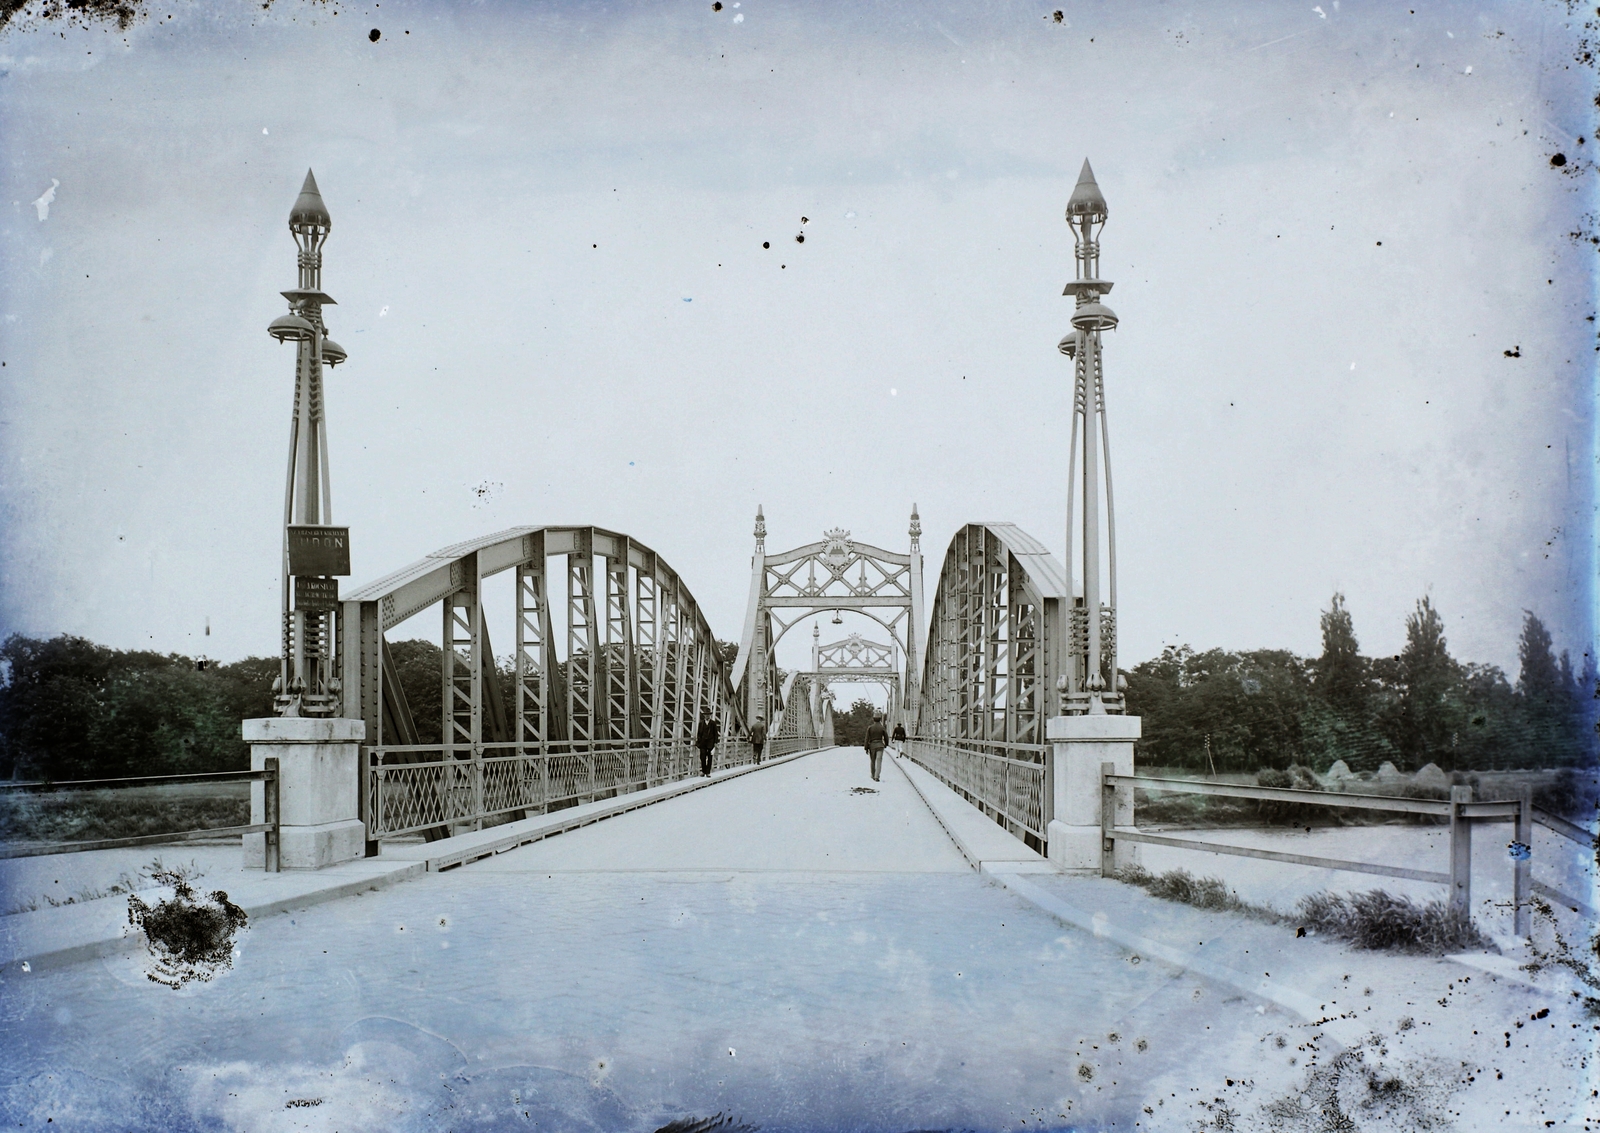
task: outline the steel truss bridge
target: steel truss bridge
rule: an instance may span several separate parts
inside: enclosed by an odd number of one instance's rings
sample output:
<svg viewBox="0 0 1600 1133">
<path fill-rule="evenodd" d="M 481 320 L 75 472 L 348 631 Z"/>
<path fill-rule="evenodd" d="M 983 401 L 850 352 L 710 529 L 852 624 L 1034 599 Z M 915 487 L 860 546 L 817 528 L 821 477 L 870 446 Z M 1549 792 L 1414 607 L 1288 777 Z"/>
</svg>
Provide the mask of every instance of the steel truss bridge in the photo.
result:
<svg viewBox="0 0 1600 1133">
<path fill-rule="evenodd" d="M 774 755 L 823 745 L 832 739 L 831 682 L 875 679 L 888 689 L 890 723 L 907 727 L 907 753 L 1016 834 L 1041 848 L 1052 815 L 1043 722 L 1056 714 L 1123 711 L 1116 657 L 1116 556 L 1101 336 L 1119 321 L 1101 301 L 1113 285 L 1099 277 L 1100 234 L 1109 211 L 1086 160 L 1066 211 L 1075 238 L 1072 329 L 1057 347 L 1073 366 L 1066 541 L 1070 572 L 1037 540 L 1009 523 L 968 523 L 949 543 L 930 605 L 925 606 L 920 517 L 913 503 L 905 553 L 856 540 L 842 527 L 786 552 L 767 554 L 765 513 L 757 508 L 746 614 L 736 656 L 728 663 L 685 581 L 651 549 L 627 535 L 592 526 L 515 528 L 441 550 L 338 599 L 335 577 L 348 572 L 347 529 L 332 527 L 322 395 L 322 370 L 346 359 L 324 324 L 320 257 L 333 222 L 309 171 L 289 219 L 297 246 L 298 287 L 282 293 L 291 308 L 267 329 L 296 350 L 296 394 L 284 517 L 283 656 L 276 694 L 282 713 L 354 716 L 367 724 L 358 802 L 373 853 L 380 838 L 421 833 L 430 837 L 643 789 L 690 775 L 696 730 L 703 713 L 721 724 L 715 760 L 723 766 L 750 761 L 749 727 L 761 723 Z M 441 629 L 441 743 L 423 744 L 384 633 L 435 604 Z M 876 622 L 889 636 L 888 646 L 853 638 L 824 647 L 814 632 L 811 669 L 785 673 L 776 664 L 775 646 L 803 620 L 847 610 Z M 482 600 L 484 579 L 514 570 L 511 692 L 502 689 Z"/>
<path fill-rule="evenodd" d="M 768 721 L 768 754 L 783 754 L 832 744 L 832 685 L 874 681 L 889 691 L 890 727 L 902 722 L 911 736 L 906 753 L 1024 840 L 1041 848 L 1050 818 L 1043 721 L 1063 709 L 1084 674 L 1081 617 L 1059 560 L 1012 523 L 968 523 L 950 541 L 924 625 L 919 523 L 913 510 L 910 550 L 902 553 L 852 541 L 843 529 L 781 555 L 764 554 L 765 519 L 758 519 L 751 603 L 738 656 L 729 664 L 685 580 L 648 546 L 629 536 L 597 527 L 517 527 L 443 549 L 347 594 L 338 610 L 335 659 L 345 714 L 367 723 L 359 802 L 370 841 L 418 834 L 432 838 L 660 785 L 699 773 L 694 733 L 703 711 L 719 722 L 716 767 L 750 763 L 748 731 L 755 719 Z M 397 671 L 385 632 L 435 605 L 440 613 L 442 742 L 424 744 Z M 784 673 L 774 661 L 774 645 L 802 620 L 848 609 L 867 615 L 889 632 L 889 644 L 852 634 L 824 645 L 814 625 L 810 669 Z M 512 624 L 496 629 L 512 643 L 510 693 L 504 692 L 482 599 L 484 581 L 503 572 L 514 572 Z"/>
</svg>

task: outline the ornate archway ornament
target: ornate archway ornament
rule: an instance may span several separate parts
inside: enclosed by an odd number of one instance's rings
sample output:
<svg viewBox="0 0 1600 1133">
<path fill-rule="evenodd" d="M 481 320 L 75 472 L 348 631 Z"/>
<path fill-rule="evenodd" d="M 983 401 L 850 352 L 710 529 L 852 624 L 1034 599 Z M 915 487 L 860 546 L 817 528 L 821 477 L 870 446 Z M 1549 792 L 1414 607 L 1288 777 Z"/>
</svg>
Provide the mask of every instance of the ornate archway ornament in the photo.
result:
<svg viewBox="0 0 1600 1133">
<path fill-rule="evenodd" d="M 821 558 L 836 578 L 842 577 L 843 571 L 849 563 L 853 549 L 853 543 L 850 537 L 850 531 L 840 528 L 835 528 L 824 532 L 825 547 Z"/>
<path fill-rule="evenodd" d="M 822 540 L 771 556 L 765 550 L 766 525 L 763 512 L 758 508 L 747 617 L 732 678 L 750 719 L 778 720 L 784 710 L 773 648 L 792 627 L 809 618 L 849 609 L 877 621 L 888 630 L 896 655 L 895 711 L 904 711 L 916 702 L 912 690 L 921 671 L 920 627 L 923 623 L 920 519 L 913 505 L 909 530 L 909 552 L 896 552 L 855 540 L 850 531 L 839 526 L 824 531 Z"/>
</svg>

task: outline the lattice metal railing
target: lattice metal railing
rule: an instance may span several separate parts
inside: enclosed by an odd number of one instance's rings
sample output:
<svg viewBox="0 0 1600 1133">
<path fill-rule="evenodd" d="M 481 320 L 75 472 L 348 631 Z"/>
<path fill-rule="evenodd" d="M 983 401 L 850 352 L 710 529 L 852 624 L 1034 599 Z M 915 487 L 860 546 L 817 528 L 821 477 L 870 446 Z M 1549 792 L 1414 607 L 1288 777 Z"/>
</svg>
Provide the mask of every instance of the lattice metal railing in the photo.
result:
<svg viewBox="0 0 1600 1133">
<path fill-rule="evenodd" d="M 1015 836 L 1042 852 L 1046 839 L 1048 745 L 956 740 L 917 738 L 907 740 L 905 754 L 940 779 Z"/>
<path fill-rule="evenodd" d="M 368 750 L 365 770 L 367 839 L 378 840 L 439 828 L 547 813 L 552 810 L 632 792 L 687 778 L 700 772 L 698 753 L 691 744 L 640 740 L 620 741 L 550 741 L 540 749 L 514 743 L 491 743 L 450 751 L 439 745 L 374 746 Z M 754 761 L 749 742 L 738 740 L 719 744 L 713 765 L 718 768 L 742 766 Z"/>
</svg>

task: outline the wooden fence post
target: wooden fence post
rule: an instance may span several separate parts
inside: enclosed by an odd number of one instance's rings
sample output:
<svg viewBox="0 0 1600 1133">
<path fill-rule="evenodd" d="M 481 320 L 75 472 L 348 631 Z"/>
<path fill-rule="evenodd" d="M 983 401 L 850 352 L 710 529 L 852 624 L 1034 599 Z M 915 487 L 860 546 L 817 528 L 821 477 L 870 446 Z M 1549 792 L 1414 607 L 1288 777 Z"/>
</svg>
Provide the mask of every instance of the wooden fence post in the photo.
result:
<svg viewBox="0 0 1600 1133">
<path fill-rule="evenodd" d="M 265 872 L 280 872 L 279 853 L 280 799 L 279 758 L 270 756 L 263 759 L 264 780 L 263 785 L 263 820 L 271 827 L 264 833 L 264 846 L 263 863 Z"/>
<path fill-rule="evenodd" d="M 1531 935 L 1531 859 L 1533 839 L 1533 810 L 1531 786 L 1524 785 L 1521 790 L 1515 828 L 1513 851 L 1514 875 L 1514 931 L 1517 936 L 1526 938 Z"/>
<path fill-rule="evenodd" d="M 1462 813 L 1462 804 L 1471 802 L 1473 793 L 1470 786 L 1451 787 L 1450 838 L 1450 890 L 1449 903 L 1451 910 L 1470 917 L 1471 820 Z"/>
<path fill-rule="evenodd" d="M 1114 825 L 1116 802 L 1116 784 L 1109 778 L 1117 773 L 1115 762 L 1105 761 L 1100 764 L 1101 786 L 1100 824 L 1101 830 L 1101 877 L 1111 877 L 1114 873 Z"/>
</svg>

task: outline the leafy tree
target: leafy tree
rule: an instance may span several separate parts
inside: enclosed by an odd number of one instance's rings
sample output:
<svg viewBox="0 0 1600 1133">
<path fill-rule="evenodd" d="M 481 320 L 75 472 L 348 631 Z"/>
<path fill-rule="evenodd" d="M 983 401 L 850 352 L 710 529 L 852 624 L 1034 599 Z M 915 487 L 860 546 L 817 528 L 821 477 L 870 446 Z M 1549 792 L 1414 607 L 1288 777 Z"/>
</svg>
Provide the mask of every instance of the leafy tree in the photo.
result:
<svg viewBox="0 0 1600 1133">
<path fill-rule="evenodd" d="M 1417 602 L 1415 612 L 1406 618 L 1406 643 L 1397 660 L 1398 704 L 1395 744 L 1414 769 L 1432 761 L 1453 768 L 1456 755 L 1451 737 L 1459 732 L 1460 702 L 1458 695 L 1459 665 L 1449 656 L 1442 618 L 1426 596 Z"/>
<path fill-rule="evenodd" d="M 248 750 L 240 734 L 240 720 L 273 714 L 271 684 L 277 672 L 277 660 L 256 658 L 200 670 L 191 658 L 143 651 L 117 651 L 67 634 L 45 641 L 14 634 L 0 646 L 0 753 L 0 769 L 14 776 L 72 779 L 239 769 L 247 766 Z"/>
<path fill-rule="evenodd" d="M 835 743 L 840 746 L 864 746 L 866 729 L 878 709 L 866 698 L 857 698 L 846 712 L 841 713 L 836 711 L 834 715 L 834 729 Z"/>
<path fill-rule="evenodd" d="M 1309 694 L 1308 666 L 1291 652 L 1267 650 L 1237 653 L 1218 650 L 1196 653 L 1187 646 L 1166 647 L 1161 656 L 1128 672 L 1127 710 L 1144 718 L 1144 736 L 1137 755 L 1141 763 L 1209 770 L 1207 745 L 1218 771 L 1289 765 L 1301 759 L 1302 723 Z"/>
<path fill-rule="evenodd" d="M 1551 709 L 1560 705 L 1566 698 L 1570 685 L 1563 676 L 1553 652 L 1551 636 L 1541 620 L 1530 611 L 1526 611 L 1518 649 L 1520 668 L 1517 691 L 1532 704 Z"/>
<path fill-rule="evenodd" d="M 1332 597 L 1329 609 L 1322 612 L 1320 619 L 1323 649 L 1314 667 L 1317 689 L 1321 697 L 1331 708 L 1353 719 L 1359 719 L 1369 714 L 1371 686 L 1369 663 L 1360 654 L 1351 614 L 1345 607 L 1343 594 L 1336 592 Z"/>
<path fill-rule="evenodd" d="M 422 639 L 390 642 L 389 647 L 398 679 L 417 730 L 418 743 L 439 744 L 443 739 L 442 716 L 443 707 L 442 684 L 443 650 L 438 644 Z"/>
</svg>

